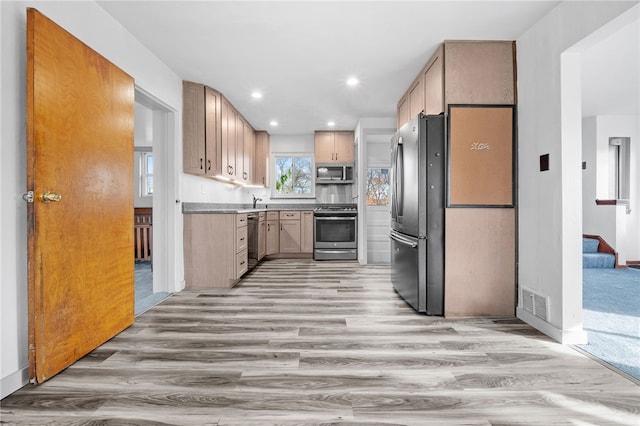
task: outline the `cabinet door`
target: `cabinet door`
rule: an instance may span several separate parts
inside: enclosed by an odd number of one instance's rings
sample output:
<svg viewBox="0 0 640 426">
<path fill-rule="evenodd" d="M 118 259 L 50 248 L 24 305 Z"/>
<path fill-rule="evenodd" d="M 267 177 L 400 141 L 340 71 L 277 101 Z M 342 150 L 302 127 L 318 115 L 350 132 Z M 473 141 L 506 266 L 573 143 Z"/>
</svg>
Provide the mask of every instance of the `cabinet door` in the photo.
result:
<svg viewBox="0 0 640 426">
<path fill-rule="evenodd" d="M 253 182 L 253 167 L 255 152 L 255 132 L 248 122 L 244 121 L 244 140 L 243 159 L 243 163 L 242 182 L 248 184 Z"/>
<path fill-rule="evenodd" d="M 221 122 L 221 138 L 222 146 L 221 150 L 222 154 L 222 175 L 226 177 L 233 178 L 235 177 L 235 162 L 236 154 L 235 150 L 236 140 L 236 117 L 237 115 L 234 109 L 226 99 L 222 97 Z"/>
<path fill-rule="evenodd" d="M 300 248 L 302 253 L 312 253 L 313 251 L 314 236 L 313 229 L 314 216 L 312 211 L 306 211 L 302 212 L 301 223 L 301 239 Z"/>
<path fill-rule="evenodd" d="M 280 253 L 300 253 L 300 232 L 301 228 L 300 224 L 300 220 L 280 220 Z"/>
<path fill-rule="evenodd" d="M 515 46 L 514 42 L 498 41 L 457 41 L 445 43 L 444 65 L 446 74 L 445 85 L 445 104 L 502 104 L 511 105 L 516 103 L 514 54 Z"/>
<path fill-rule="evenodd" d="M 340 162 L 354 162 L 354 133 L 350 131 L 346 132 L 335 132 L 335 161 Z"/>
<path fill-rule="evenodd" d="M 267 223 L 266 238 L 267 240 L 266 255 L 276 254 L 279 253 L 279 239 L 280 235 L 279 224 L 279 220 L 268 220 Z"/>
<path fill-rule="evenodd" d="M 262 185 L 265 187 L 269 187 L 268 175 L 269 169 L 270 143 L 269 134 L 265 131 L 256 131 L 255 134 L 256 139 L 255 142 L 254 170 L 253 183 L 257 185 Z"/>
<path fill-rule="evenodd" d="M 243 181 L 244 167 L 244 158 L 245 130 L 246 123 L 244 119 L 236 111 L 236 129 L 235 152 L 235 170 L 234 177 L 239 181 Z"/>
<path fill-rule="evenodd" d="M 413 83 L 413 84 L 409 92 L 409 119 L 412 119 L 425 109 L 424 104 L 424 93 L 422 79 L 422 75 Z"/>
<path fill-rule="evenodd" d="M 437 115 L 444 112 L 444 82 L 443 61 L 442 56 L 443 48 L 441 46 L 432 57 L 423 74 L 425 114 L 430 115 Z"/>
<path fill-rule="evenodd" d="M 314 133 L 315 157 L 315 162 L 320 163 L 335 162 L 335 155 L 334 132 L 328 131 L 318 131 Z"/>
<path fill-rule="evenodd" d="M 408 98 L 408 96 L 404 96 L 398 103 L 397 112 L 397 128 L 399 129 L 403 125 L 409 121 L 410 113 Z"/>
<path fill-rule="evenodd" d="M 266 255 L 267 247 L 267 225 L 266 220 L 260 220 L 258 228 L 258 260 L 260 260 Z"/>
<path fill-rule="evenodd" d="M 206 160 L 205 165 L 205 174 L 214 176 L 220 174 L 222 165 L 221 160 L 221 121 L 220 108 L 221 110 L 220 94 L 211 88 L 205 87 L 205 135 L 204 133 L 205 156 Z"/>
<path fill-rule="evenodd" d="M 183 81 L 183 171 L 186 173 L 201 175 L 205 173 L 205 96 L 204 85 Z"/>
</svg>

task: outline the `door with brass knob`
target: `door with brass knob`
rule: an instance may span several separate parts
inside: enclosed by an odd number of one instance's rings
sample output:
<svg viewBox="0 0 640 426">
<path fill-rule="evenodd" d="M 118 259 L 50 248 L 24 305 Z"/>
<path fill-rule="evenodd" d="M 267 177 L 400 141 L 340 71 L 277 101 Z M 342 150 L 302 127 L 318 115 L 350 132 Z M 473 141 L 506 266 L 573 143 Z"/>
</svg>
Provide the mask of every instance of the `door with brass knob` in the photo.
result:
<svg viewBox="0 0 640 426">
<path fill-rule="evenodd" d="M 30 378 L 37 383 L 49 378 L 132 324 L 134 316 L 133 171 L 134 82 L 132 78 L 36 10 L 27 9 L 27 193 L 24 197 L 28 204 L 28 258 L 29 352 Z"/>
</svg>

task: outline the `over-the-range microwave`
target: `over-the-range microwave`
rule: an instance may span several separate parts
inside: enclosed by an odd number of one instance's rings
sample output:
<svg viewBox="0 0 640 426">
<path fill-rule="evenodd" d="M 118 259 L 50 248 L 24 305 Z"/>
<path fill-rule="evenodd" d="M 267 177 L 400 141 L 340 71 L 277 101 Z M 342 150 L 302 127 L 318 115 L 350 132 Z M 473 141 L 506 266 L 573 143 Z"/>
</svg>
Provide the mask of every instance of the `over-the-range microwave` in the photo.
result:
<svg viewBox="0 0 640 426">
<path fill-rule="evenodd" d="M 353 179 L 354 163 L 316 163 L 316 184 L 344 184 L 353 183 Z"/>
</svg>

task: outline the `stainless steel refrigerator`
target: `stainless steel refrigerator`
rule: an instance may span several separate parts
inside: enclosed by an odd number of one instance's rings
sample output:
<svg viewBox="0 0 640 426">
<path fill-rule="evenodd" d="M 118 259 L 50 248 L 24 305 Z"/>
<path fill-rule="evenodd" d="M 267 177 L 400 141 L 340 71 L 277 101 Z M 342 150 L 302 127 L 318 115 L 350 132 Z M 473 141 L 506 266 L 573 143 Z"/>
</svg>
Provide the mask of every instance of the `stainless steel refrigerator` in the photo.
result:
<svg viewBox="0 0 640 426">
<path fill-rule="evenodd" d="M 445 115 L 427 116 L 420 114 L 400 128 L 392 139 L 392 156 L 391 255 L 391 276 L 394 289 L 417 311 L 432 315 L 444 315 L 444 218 L 445 196 Z"/>
</svg>

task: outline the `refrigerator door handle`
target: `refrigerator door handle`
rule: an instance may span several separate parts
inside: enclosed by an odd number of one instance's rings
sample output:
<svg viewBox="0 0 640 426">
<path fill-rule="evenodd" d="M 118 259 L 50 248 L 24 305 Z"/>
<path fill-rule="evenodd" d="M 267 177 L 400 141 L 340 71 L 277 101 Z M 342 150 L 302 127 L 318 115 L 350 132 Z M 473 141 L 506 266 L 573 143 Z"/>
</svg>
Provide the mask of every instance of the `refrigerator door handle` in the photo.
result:
<svg viewBox="0 0 640 426">
<path fill-rule="evenodd" d="M 399 243 L 408 246 L 412 248 L 416 248 L 418 245 L 417 241 L 401 236 L 400 234 L 394 231 L 391 231 L 390 235 L 390 238 Z"/>
</svg>

